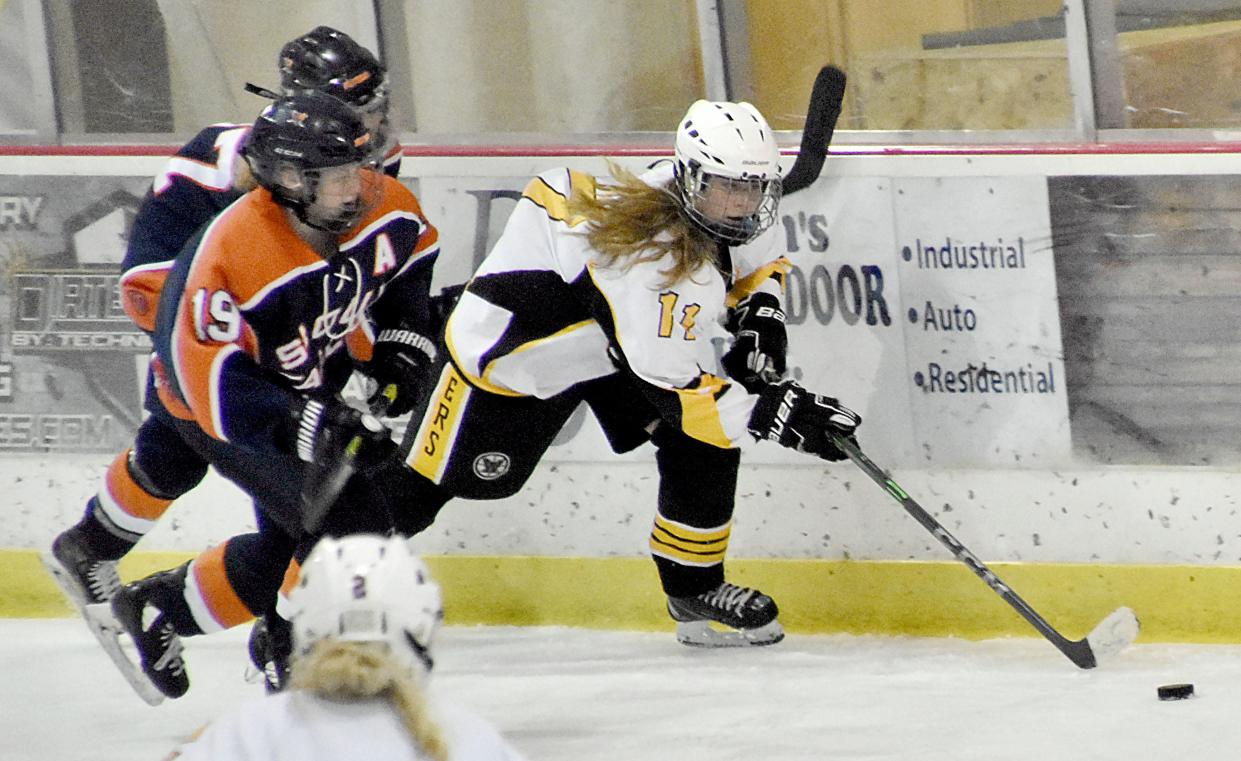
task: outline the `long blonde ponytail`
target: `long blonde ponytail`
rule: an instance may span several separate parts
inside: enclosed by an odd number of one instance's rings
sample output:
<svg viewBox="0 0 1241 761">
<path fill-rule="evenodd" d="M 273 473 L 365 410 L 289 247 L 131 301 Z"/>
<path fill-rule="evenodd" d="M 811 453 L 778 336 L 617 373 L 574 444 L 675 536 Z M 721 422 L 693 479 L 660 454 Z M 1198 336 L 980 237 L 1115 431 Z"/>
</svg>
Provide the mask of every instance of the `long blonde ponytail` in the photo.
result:
<svg viewBox="0 0 1241 761">
<path fill-rule="evenodd" d="M 325 639 L 316 643 L 308 654 L 298 659 L 294 666 L 291 687 L 309 692 L 328 699 L 349 699 L 386 697 L 393 703 L 412 739 L 432 761 L 448 761 L 448 748 L 440 728 L 431 718 L 424 692 L 411 673 L 385 651 L 369 644 Z"/>
<path fill-rule="evenodd" d="M 689 278 L 703 266 L 718 262 L 716 245 L 687 218 L 672 184 L 654 188 L 613 161 L 607 162 L 614 181 L 587 188 L 577 186 L 568 204 L 568 215 L 584 217 L 588 226 L 584 233 L 604 266 L 630 266 L 636 263 L 670 258 L 673 264 L 660 272 L 665 278 L 663 285 L 670 285 Z"/>
</svg>

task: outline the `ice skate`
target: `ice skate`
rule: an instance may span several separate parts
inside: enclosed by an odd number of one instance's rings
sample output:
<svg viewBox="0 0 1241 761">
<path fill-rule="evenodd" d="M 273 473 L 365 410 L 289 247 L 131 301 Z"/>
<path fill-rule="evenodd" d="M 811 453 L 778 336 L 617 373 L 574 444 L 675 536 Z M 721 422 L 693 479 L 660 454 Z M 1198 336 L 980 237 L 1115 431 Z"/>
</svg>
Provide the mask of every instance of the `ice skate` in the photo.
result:
<svg viewBox="0 0 1241 761">
<path fill-rule="evenodd" d="M 83 617 L 101 647 L 113 662 L 122 676 L 135 692 L 148 704 L 154 706 L 163 702 L 165 696 L 143 672 L 140 665 L 140 657 L 126 635 L 126 631 L 117 621 L 113 615 L 110 602 L 88 604 L 83 610 Z"/>
<path fill-rule="evenodd" d="M 677 639 L 681 644 L 703 647 L 737 647 L 771 645 L 783 640 L 784 632 L 777 619 L 778 609 L 774 600 L 758 591 L 724 582 L 717 587 L 694 597 L 668 597 L 668 612 L 677 623 Z"/>
<path fill-rule="evenodd" d="M 92 555 L 76 529 L 69 529 L 56 537 L 49 552 L 39 553 L 45 567 L 58 586 L 79 611 L 93 636 L 117 666 L 122 675 L 139 696 L 150 705 L 158 705 L 165 698 L 145 676 L 123 649 L 119 637 L 124 631 L 112 615 L 110 602 L 122 585 L 117 573 L 115 561 L 98 559 Z"/>
<path fill-rule="evenodd" d="M 55 582 L 75 606 L 85 615 L 85 605 L 109 602 L 121 586 L 116 561 L 94 557 L 77 528 L 70 528 L 56 537 L 49 551 L 40 554 L 41 560 Z"/>
<path fill-rule="evenodd" d="M 189 679 L 182 656 L 182 642 L 167 614 L 161 611 L 156 602 L 158 597 L 170 594 L 180 594 L 187 566 L 160 573 L 122 587 L 112 599 L 111 608 L 115 621 L 132 640 L 137 651 L 138 663 L 126 657 L 126 664 L 132 668 L 138 666 L 152 686 L 165 697 L 179 698 L 189 690 Z M 117 665 L 125 672 L 125 666 L 118 661 Z"/>
<path fill-rule="evenodd" d="M 267 693 L 281 692 L 287 685 L 290 669 L 290 658 L 292 649 L 291 628 L 287 621 L 275 614 L 257 618 L 252 628 L 249 640 L 249 652 L 255 678 L 262 677 Z M 250 674 L 248 669 L 247 677 L 249 681 Z"/>
</svg>

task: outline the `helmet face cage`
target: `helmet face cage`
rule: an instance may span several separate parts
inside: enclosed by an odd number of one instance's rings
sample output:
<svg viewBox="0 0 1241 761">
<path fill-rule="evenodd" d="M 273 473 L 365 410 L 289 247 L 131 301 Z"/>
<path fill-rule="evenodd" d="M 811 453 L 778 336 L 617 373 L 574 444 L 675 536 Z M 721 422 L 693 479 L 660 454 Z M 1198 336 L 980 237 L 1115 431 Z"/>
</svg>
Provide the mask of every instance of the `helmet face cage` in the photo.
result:
<svg viewBox="0 0 1241 761">
<path fill-rule="evenodd" d="M 690 107 L 678 128 L 675 143 L 675 176 L 679 196 L 687 217 L 714 240 L 727 245 L 740 245 L 751 241 L 774 224 L 781 195 L 779 153 L 772 130 L 759 112 L 750 103 L 698 100 Z"/>
<path fill-rule="evenodd" d="M 777 217 L 782 188 L 780 178 L 768 179 L 756 177 L 736 178 L 707 173 L 699 163 L 691 161 L 688 166 L 677 163 L 675 169 L 678 191 L 686 216 L 710 237 L 719 243 L 734 246 L 749 243 L 773 225 Z"/>
<path fill-rule="evenodd" d="M 416 557 L 402 538 L 373 535 L 354 535 L 339 539 L 325 538 L 316 545 L 302 566 L 299 581 L 290 596 L 293 611 L 291 615 L 295 655 L 304 656 L 317 643 L 327 639 L 371 644 L 387 651 L 415 674 L 425 674 L 431 667 L 430 649 L 443 617 L 441 592 L 423 561 Z"/>
<path fill-rule="evenodd" d="M 382 195 L 382 173 L 376 161 L 368 160 L 332 167 L 302 170 L 298 173 L 301 190 L 299 201 L 301 219 L 311 226 L 331 233 L 340 234 L 352 229 L 358 222 L 377 206 Z"/>
</svg>

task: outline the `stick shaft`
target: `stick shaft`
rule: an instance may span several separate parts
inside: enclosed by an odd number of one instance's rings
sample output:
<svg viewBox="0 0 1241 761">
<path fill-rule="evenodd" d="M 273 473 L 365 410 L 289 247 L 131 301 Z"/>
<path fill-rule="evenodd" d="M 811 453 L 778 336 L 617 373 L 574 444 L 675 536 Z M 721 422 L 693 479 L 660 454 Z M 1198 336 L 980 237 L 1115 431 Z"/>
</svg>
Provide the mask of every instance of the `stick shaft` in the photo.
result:
<svg viewBox="0 0 1241 761">
<path fill-rule="evenodd" d="M 851 441 L 838 435 L 833 435 L 834 442 L 858 467 L 883 488 L 917 521 L 934 536 L 961 562 L 969 568 L 1032 626 L 1067 657 L 1081 668 L 1093 668 L 1096 664 L 1095 657 L 1087 641 L 1071 641 L 1061 634 L 933 517 Z"/>
<path fill-rule="evenodd" d="M 303 486 L 302 495 L 302 527 L 309 534 L 316 534 L 343 491 L 346 485 L 357 469 L 357 455 L 364 443 L 360 433 L 350 439 L 340 457 L 327 472 L 316 479 L 312 487 L 309 479 Z M 373 414 L 382 417 L 395 397 L 396 388 L 390 385 L 381 398 Z"/>
</svg>

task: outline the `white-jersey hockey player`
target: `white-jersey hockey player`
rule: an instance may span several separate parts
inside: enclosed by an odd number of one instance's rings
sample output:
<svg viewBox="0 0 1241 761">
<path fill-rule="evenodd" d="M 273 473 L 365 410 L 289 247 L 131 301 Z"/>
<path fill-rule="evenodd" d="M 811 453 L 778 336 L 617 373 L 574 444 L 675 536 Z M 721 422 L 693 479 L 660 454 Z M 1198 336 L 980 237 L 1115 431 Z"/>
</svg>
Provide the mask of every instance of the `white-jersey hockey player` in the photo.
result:
<svg viewBox="0 0 1241 761">
<path fill-rule="evenodd" d="M 412 554 L 404 540 L 370 535 L 356 535 L 338 539 L 324 538 L 309 555 L 290 598 L 295 651 L 290 689 L 243 705 L 219 718 L 169 758 L 181 761 L 262 761 L 292 757 L 302 761 L 343 761 L 347 759 L 390 759 L 394 761 L 522 761 L 522 755 L 507 743 L 489 721 L 463 707 L 438 698 L 428 685 L 432 662 L 432 642 L 442 618 L 441 594 L 424 563 Z"/>
<path fill-rule="evenodd" d="M 843 459 L 830 434 L 852 436 L 861 418 L 837 402 L 783 378 L 787 341 L 780 298 L 789 262 L 776 251 L 775 221 L 781 192 L 777 145 L 765 118 L 749 103 L 697 101 L 676 131 L 675 158 L 637 177 L 615 166 L 611 184 L 568 168 L 545 172 L 530 182 L 496 245 L 472 278 L 447 323 L 444 339 L 449 355 L 403 472 L 390 485 L 409 494 L 405 531 L 425 529 L 448 498 L 489 499 L 508 497 L 521 488 L 562 426 L 583 400 L 591 407 L 615 451 L 627 451 L 649 440 L 655 445 L 660 478 L 657 511 L 649 543 L 681 642 L 702 645 L 770 644 L 783 638 L 772 598 L 724 580 L 741 446 L 765 439 L 830 460 Z M 731 341 L 719 374 L 711 340 L 714 335 Z M 718 633 L 709 622 L 723 623 L 734 631 Z"/>
</svg>

